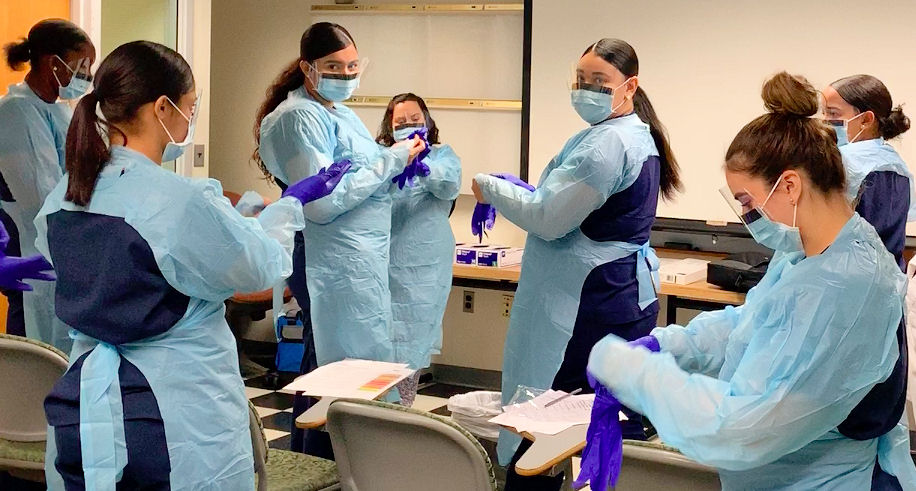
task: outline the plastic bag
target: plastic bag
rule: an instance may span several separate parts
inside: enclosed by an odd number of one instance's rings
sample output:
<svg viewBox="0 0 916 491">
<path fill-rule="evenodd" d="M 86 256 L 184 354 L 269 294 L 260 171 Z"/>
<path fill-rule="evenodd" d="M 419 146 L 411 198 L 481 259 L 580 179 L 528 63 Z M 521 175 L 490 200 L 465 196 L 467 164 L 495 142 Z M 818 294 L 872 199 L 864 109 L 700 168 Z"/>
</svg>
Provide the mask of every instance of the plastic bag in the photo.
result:
<svg viewBox="0 0 916 491">
<path fill-rule="evenodd" d="M 495 440 L 499 433 L 499 426 L 488 421 L 502 412 L 501 401 L 501 396 L 500 392 L 484 391 L 475 391 L 467 393 L 455 395 L 449 398 L 447 408 L 452 414 L 452 419 L 474 435 L 486 439 Z"/>
<path fill-rule="evenodd" d="M 547 392 L 547 390 L 530 387 L 522 385 L 519 385 L 515 393 L 508 403 L 506 407 L 516 405 L 524 404 L 528 403 L 537 397 Z"/>
</svg>

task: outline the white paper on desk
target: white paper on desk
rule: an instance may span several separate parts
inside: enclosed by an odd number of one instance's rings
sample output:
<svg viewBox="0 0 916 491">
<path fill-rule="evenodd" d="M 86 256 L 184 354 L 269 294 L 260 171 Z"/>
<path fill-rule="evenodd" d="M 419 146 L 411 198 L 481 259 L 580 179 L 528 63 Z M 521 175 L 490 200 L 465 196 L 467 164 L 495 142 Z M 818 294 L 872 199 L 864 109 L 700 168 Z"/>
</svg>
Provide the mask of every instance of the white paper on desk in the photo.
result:
<svg viewBox="0 0 916 491">
<path fill-rule="evenodd" d="M 283 389 L 284 391 L 301 392 L 305 395 L 324 397 L 353 398 L 370 400 L 374 399 L 414 372 L 406 364 L 352 359 L 348 359 L 322 366 L 311 372 L 297 378 Z"/>
<path fill-rule="evenodd" d="M 590 420 L 594 394 L 587 394 L 570 396 L 549 406 L 545 405 L 567 394 L 562 391 L 549 390 L 530 401 L 505 407 L 503 413 L 491 419 L 490 422 L 513 428 L 518 432 L 537 433 L 552 435 L 579 424 L 588 424 Z"/>
</svg>

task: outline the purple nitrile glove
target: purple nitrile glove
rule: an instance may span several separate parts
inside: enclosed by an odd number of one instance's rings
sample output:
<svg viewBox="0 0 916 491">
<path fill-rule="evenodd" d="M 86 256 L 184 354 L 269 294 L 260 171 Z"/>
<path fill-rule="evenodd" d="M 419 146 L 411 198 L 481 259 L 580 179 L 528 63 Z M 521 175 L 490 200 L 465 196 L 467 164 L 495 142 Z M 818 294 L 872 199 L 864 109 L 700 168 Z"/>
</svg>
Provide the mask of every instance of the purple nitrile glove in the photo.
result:
<svg viewBox="0 0 916 491">
<path fill-rule="evenodd" d="M 390 181 L 397 184 L 399 189 L 403 189 L 406 184 L 412 187 L 413 185 L 413 180 L 416 174 L 416 166 L 412 163 L 405 167 L 403 171 L 399 174 L 395 176 Z"/>
<path fill-rule="evenodd" d="M 532 185 L 524 181 L 518 177 L 512 174 L 508 173 L 493 173 L 492 176 L 502 179 L 533 192 L 536 188 Z"/>
<path fill-rule="evenodd" d="M 418 154 L 414 160 L 414 162 L 420 162 L 426 158 L 429 154 L 431 150 L 430 145 L 428 141 L 428 128 L 423 127 L 419 129 L 408 136 L 408 140 L 418 136 L 425 142 L 426 146 L 423 151 Z"/>
<path fill-rule="evenodd" d="M 648 335 L 629 342 L 626 344 L 631 347 L 643 347 L 647 349 L 651 352 L 660 352 L 660 347 L 658 339 L 654 336 Z"/>
<path fill-rule="evenodd" d="M 489 204 L 476 203 L 472 216 L 471 226 L 472 234 L 478 236 L 481 243 L 482 241 L 483 235 L 487 229 L 488 230 L 492 229 L 495 222 L 496 214 L 496 208 Z"/>
<path fill-rule="evenodd" d="M 595 398 L 591 414 L 591 419 L 587 433 L 587 444 L 582 454 L 581 471 L 573 486 L 577 488 L 583 487 L 586 483 L 590 484 L 591 489 L 604 490 L 614 486 L 619 476 L 622 460 L 622 434 L 619 418 L 619 412 L 622 406 L 608 389 L 602 385 L 587 371 L 587 378 L 590 385 L 595 391 Z"/>
<path fill-rule="evenodd" d="M 430 175 L 430 167 L 425 163 L 421 161 L 418 161 L 415 163 L 416 167 L 416 174 L 421 177 L 426 177 Z"/>
<path fill-rule="evenodd" d="M 43 281 L 54 281 L 56 278 L 52 273 L 44 272 L 53 270 L 52 265 L 42 256 L 37 254 L 32 256 L 23 258 L 21 257 L 0 256 L 0 289 L 5 290 L 30 291 L 34 288 L 20 280 L 31 279 Z"/>
<path fill-rule="evenodd" d="M 421 161 L 430 154 L 430 146 L 427 139 L 428 135 L 428 131 L 425 127 L 411 133 L 405 141 L 409 141 L 418 135 L 426 144 L 425 149 L 421 152 L 407 165 L 402 173 L 392 178 L 391 182 L 398 184 L 399 189 L 403 189 L 405 184 L 413 188 L 415 176 L 427 177 L 430 173 L 429 166 Z"/>
<path fill-rule="evenodd" d="M 353 164 L 348 160 L 343 160 L 333 164 L 326 169 L 322 169 L 315 175 L 303 179 L 292 185 L 283 193 L 283 197 L 291 196 L 297 198 L 303 205 L 326 196 L 330 194 Z"/>
</svg>

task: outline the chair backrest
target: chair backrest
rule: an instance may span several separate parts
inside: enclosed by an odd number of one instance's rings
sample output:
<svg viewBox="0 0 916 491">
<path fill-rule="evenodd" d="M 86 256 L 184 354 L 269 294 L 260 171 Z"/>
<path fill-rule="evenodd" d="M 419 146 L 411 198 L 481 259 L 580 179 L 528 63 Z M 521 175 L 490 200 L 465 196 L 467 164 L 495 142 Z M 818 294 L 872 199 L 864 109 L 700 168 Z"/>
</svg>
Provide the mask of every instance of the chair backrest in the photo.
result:
<svg viewBox="0 0 916 491">
<path fill-rule="evenodd" d="M 47 437 L 47 423 L 43 406 L 44 400 L 56 382 L 68 369 L 68 360 L 66 355 L 48 344 L 14 335 L 0 334 L 0 439 L 24 442 L 44 441 Z"/>
<path fill-rule="evenodd" d="M 267 477 L 266 466 L 268 446 L 261 419 L 254 405 L 248 400 L 250 431 L 252 442 L 254 462 L 254 471 L 258 479 L 258 491 L 263 491 L 267 489 Z"/>
<path fill-rule="evenodd" d="M 492 466 L 486 452 L 474 436 L 450 420 L 429 413 L 382 402 L 341 399 L 335 401 L 329 406 L 327 425 L 339 471 L 342 489 L 346 491 L 406 491 L 435 489 L 439 491 L 493 491 L 497 489 Z"/>
<path fill-rule="evenodd" d="M 648 442 L 623 440 L 623 457 L 620 475 L 614 491 L 646 490 L 653 489 L 663 490 L 674 489 L 690 491 L 722 490 L 716 469 L 698 463 L 686 457 L 675 449 L 656 442 Z"/>
</svg>

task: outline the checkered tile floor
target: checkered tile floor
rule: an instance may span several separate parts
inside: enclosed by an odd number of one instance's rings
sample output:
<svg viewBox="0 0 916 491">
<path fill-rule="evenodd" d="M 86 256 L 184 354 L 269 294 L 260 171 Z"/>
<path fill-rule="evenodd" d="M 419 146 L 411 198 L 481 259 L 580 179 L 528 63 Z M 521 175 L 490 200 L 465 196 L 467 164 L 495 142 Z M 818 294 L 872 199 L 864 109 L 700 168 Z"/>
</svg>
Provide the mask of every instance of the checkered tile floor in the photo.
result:
<svg viewBox="0 0 916 491">
<path fill-rule="evenodd" d="M 264 375 L 244 380 L 246 395 L 256 408 L 262 420 L 270 447 L 288 450 L 290 446 L 290 433 L 292 421 L 293 394 L 275 390 L 268 376 Z M 447 408 L 448 397 L 452 395 L 467 392 L 475 389 L 465 387 L 443 384 L 428 384 L 421 387 L 413 407 L 417 409 L 428 411 L 442 415 L 449 415 Z M 296 374 L 282 373 L 276 387 L 283 387 L 295 378 Z"/>
</svg>

